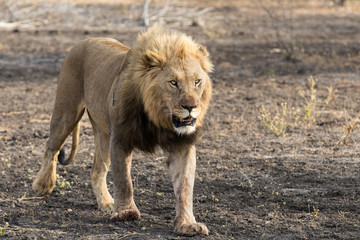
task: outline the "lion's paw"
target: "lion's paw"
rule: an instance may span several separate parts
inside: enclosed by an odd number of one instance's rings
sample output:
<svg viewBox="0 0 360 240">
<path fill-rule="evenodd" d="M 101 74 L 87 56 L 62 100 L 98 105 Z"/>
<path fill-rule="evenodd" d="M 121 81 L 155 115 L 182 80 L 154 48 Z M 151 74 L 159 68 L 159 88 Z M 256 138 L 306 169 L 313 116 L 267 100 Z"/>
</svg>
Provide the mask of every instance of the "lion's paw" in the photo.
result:
<svg viewBox="0 0 360 240">
<path fill-rule="evenodd" d="M 34 181 L 32 187 L 36 194 L 40 196 L 43 196 L 51 193 L 55 185 L 56 181 L 56 176 L 46 176 L 42 177 L 41 175 L 38 175 Z"/>
<path fill-rule="evenodd" d="M 140 213 L 137 209 L 128 209 L 130 210 L 125 210 L 118 212 L 114 212 L 111 217 L 111 220 L 116 221 L 128 221 L 139 220 L 141 218 Z"/>
<path fill-rule="evenodd" d="M 109 213 L 111 213 L 113 208 L 114 203 L 113 199 L 112 201 L 104 202 L 103 201 L 100 205 L 99 203 L 99 209 L 104 212 Z"/>
<path fill-rule="evenodd" d="M 192 223 L 190 224 L 184 223 L 177 227 L 175 227 L 175 233 L 179 234 L 180 235 L 208 235 L 209 233 L 209 231 L 205 224 L 201 223 Z"/>
</svg>

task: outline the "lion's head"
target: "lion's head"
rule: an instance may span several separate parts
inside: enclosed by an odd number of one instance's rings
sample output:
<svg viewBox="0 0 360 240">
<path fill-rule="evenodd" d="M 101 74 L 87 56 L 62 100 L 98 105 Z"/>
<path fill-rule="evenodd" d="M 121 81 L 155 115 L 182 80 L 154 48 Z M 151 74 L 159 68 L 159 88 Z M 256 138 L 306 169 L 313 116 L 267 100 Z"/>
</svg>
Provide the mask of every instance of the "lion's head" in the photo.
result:
<svg viewBox="0 0 360 240">
<path fill-rule="evenodd" d="M 129 64 L 126 78 L 132 81 L 139 91 L 144 110 L 148 116 L 149 120 L 154 123 L 157 127 L 161 127 L 171 131 L 175 131 L 179 135 L 188 135 L 194 132 L 197 128 L 202 126 L 204 117 L 207 110 L 211 96 L 211 83 L 208 73 L 212 71 L 213 66 L 210 61 L 208 52 L 204 47 L 194 42 L 191 37 L 181 33 L 164 29 L 156 26 L 139 35 L 136 45 L 132 49 L 129 58 Z"/>
</svg>

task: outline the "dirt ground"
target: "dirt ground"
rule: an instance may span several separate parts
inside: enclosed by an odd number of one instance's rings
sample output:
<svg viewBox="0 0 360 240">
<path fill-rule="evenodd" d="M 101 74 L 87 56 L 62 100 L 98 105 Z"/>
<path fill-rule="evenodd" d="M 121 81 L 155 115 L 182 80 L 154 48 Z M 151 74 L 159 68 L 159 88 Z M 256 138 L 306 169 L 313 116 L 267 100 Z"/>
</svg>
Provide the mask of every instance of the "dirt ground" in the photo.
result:
<svg viewBox="0 0 360 240">
<path fill-rule="evenodd" d="M 207 237 L 194 237 L 194 239 L 360 239 L 360 132 L 357 124 L 360 107 L 360 7 L 358 2 L 347 0 L 342 7 L 329 0 L 303 1 L 298 5 L 289 5 L 289 1 L 259 1 L 164 1 L 152 1 L 149 8 L 150 24 L 161 23 L 189 34 L 208 48 L 216 67 L 212 75 L 214 94 L 203 135 L 197 145 L 198 160 L 194 197 L 194 209 L 196 219 L 207 224 L 211 234 Z M 143 218 L 135 222 L 111 222 L 108 214 L 99 211 L 91 188 L 90 173 L 94 149 L 91 125 L 86 117 L 82 121 L 79 151 L 73 164 L 68 166 L 58 166 L 58 183 L 52 194 L 38 198 L 31 189 L 31 184 L 39 168 L 49 130 L 49 123 L 54 101 L 58 73 L 64 57 L 74 43 L 89 37 L 104 36 L 115 38 L 132 47 L 138 32 L 143 29 L 142 10 L 144 4 L 126 0 L 121 4 L 106 0 L 80 1 L 76 4 L 71 1 L 2 1 L 0 6 L 0 238 L 9 239 L 189 239 L 173 234 L 173 219 L 175 215 L 173 190 L 163 163 L 165 156 L 161 151 L 151 155 L 135 152 L 132 171 L 135 199 Z M 274 129 L 266 128 L 259 110 L 263 107 L 269 114 L 268 121 L 282 115 L 286 125 L 284 134 L 276 135 Z M 307 79 L 312 75 L 316 80 L 312 91 Z M 352 131 L 344 145 L 347 129 Z M 288 107 L 284 112 L 281 106 L 286 102 Z M 111 187 L 112 179 L 110 171 L 108 181 Z M 334 91 L 329 95 L 330 86 Z"/>
</svg>

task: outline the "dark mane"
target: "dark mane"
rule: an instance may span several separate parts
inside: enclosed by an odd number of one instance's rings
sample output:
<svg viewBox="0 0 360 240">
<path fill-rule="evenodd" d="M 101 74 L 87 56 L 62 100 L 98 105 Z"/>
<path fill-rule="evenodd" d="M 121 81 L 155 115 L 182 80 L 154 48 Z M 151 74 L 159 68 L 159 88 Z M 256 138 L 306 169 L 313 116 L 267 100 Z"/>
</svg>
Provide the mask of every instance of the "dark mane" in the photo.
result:
<svg viewBox="0 0 360 240">
<path fill-rule="evenodd" d="M 122 105 L 122 109 L 120 120 L 115 127 L 119 129 L 117 131 L 117 136 L 114 136 L 117 141 L 120 141 L 125 151 L 130 151 L 136 148 L 142 151 L 150 153 L 154 153 L 157 147 L 159 147 L 168 152 L 172 152 L 180 150 L 196 142 L 200 134 L 200 129 L 197 129 L 193 134 L 187 135 L 179 135 L 175 132 L 161 127 L 157 127 L 154 123 L 150 121 L 145 111 L 141 101 L 140 101 L 134 97 L 124 101 Z"/>
</svg>

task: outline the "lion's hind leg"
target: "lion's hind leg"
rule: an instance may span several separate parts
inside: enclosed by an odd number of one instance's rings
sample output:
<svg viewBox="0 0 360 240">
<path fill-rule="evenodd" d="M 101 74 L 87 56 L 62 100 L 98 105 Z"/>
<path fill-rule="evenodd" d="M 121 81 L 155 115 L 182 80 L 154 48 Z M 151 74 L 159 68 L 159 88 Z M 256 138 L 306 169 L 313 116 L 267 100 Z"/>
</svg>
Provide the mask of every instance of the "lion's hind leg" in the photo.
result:
<svg viewBox="0 0 360 240">
<path fill-rule="evenodd" d="M 45 153 L 42 162 L 41 168 L 36 177 L 34 181 L 32 186 L 34 190 L 37 194 L 42 196 L 51 193 L 55 185 L 56 181 L 56 166 L 58 159 L 59 152 L 63 145 L 67 137 L 75 127 L 82 115 L 83 111 L 78 117 L 78 119 L 74 121 L 72 125 L 60 124 L 62 125 L 57 126 L 57 130 L 51 131 L 49 139 L 47 143 Z"/>
<path fill-rule="evenodd" d="M 42 162 L 41 168 L 34 181 L 32 186 L 34 190 L 37 194 L 42 196 L 51 193 L 55 185 L 56 181 L 56 166 L 59 152 L 63 145 L 67 137 L 73 130 L 76 126 L 84 113 L 84 109 L 81 111 L 73 113 L 72 111 L 71 113 L 64 111 L 59 112 L 55 105 L 55 107 L 50 128 L 50 137 L 47 143 L 45 153 Z M 58 118 L 59 115 L 62 115 L 62 118 Z M 74 118 L 70 118 L 71 115 Z"/>
<path fill-rule="evenodd" d="M 93 127 L 95 142 L 95 152 L 94 163 L 91 170 L 91 177 L 93 190 L 96 197 L 99 209 L 105 212 L 109 212 L 110 213 L 113 207 L 114 201 L 109 192 L 108 191 L 106 179 L 110 164 L 109 147 L 109 143 L 110 139 L 109 135 L 100 130 L 96 125 L 91 119 L 91 116 L 90 119 Z"/>
<path fill-rule="evenodd" d="M 67 137 L 74 129 L 80 120 L 84 112 L 85 108 L 82 98 L 79 98 L 77 94 L 72 95 L 64 94 L 67 88 L 63 86 L 58 86 L 58 90 L 56 98 L 50 126 L 50 136 L 46 146 L 46 148 L 42 162 L 41 168 L 34 181 L 32 186 L 35 192 L 39 195 L 45 195 L 51 193 L 56 183 L 56 167 L 59 152 L 63 145 Z"/>
<path fill-rule="evenodd" d="M 38 173 L 34 181 L 32 186 L 34 191 L 37 193 L 35 194 L 42 196 L 51 193 L 55 185 L 56 179 L 56 164 L 58 155 L 58 151 L 54 151 L 48 146 L 51 145 L 51 140 L 49 140 L 46 146 L 45 154 L 44 154 L 40 171 Z"/>
</svg>

